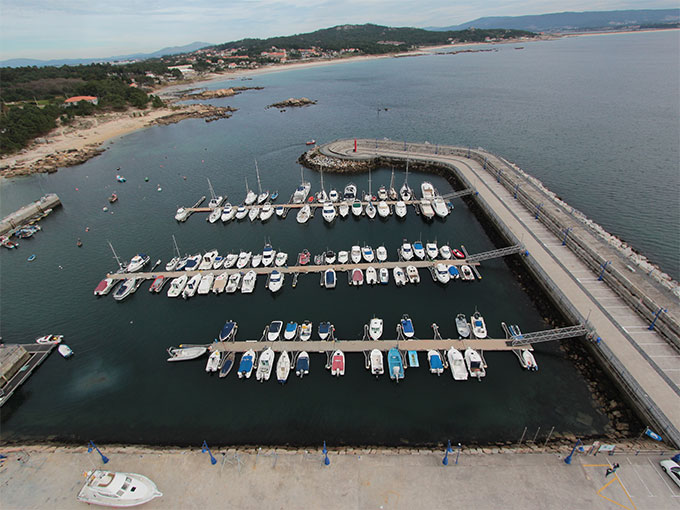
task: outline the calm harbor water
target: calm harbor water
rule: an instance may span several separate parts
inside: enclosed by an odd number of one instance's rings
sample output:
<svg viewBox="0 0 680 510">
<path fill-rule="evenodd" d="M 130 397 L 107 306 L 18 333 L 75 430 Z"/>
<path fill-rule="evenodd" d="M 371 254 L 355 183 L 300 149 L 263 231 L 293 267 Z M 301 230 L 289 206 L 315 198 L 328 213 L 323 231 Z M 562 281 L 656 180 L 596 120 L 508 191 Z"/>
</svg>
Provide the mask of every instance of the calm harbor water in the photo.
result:
<svg viewBox="0 0 680 510">
<path fill-rule="evenodd" d="M 465 441 L 517 440 L 525 427 L 583 434 L 601 433 L 608 418 L 592 404 L 585 381 L 555 344 L 537 346 L 539 373 L 524 373 L 512 353 L 487 353 L 488 373 L 483 383 L 454 384 L 450 376 L 430 376 L 421 355 L 421 369 L 410 369 L 398 387 L 385 378 L 376 381 L 364 370 L 362 354 L 348 356 L 347 376 L 335 381 L 323 368 L 325 355 L 313 354 L 311 376 L 281 385 L 206 376 L 203 361 L 167 364 L 164 349 L 173 344 L 210 342 L 227 318 L 239 321 L 238 339 L 256 339 L 270 320 L 331 320 L 341 339 L 360 338 L 363 325 L 374 315 L 383 317 L 390 333 L 403 313 L 411 314 L 419 338 L 431 337 L 430 323 L 438 322 L 444 335 L 453 335 L 455 313 L 483 312 L 492 338 L 502 336 L 500 321 L 519 323 L 525 332 L 548 327 L 502 259 L 483 263 L 481 281 L 441 288 L 424 273 L 419 287 L 352 288 L 341 283 L 333 292 L 320 289 L 317 275 L 303 276 L 295 290 L 287 283 L 280 295 L 271 296 L 260 279 L 254 295 L 198 296 L 186 302 L 147 293 L 148 283 L 124 303 L 91 295 L 95 285 L 114 265 L 107 239 L 125 259 L 140 251 L 165 262 L 172 256 L 172 233 L 183 252 L 259 250 L 267 239 L 294 258 L 300 250 L 348 249 L 354 243 L 386 244 L 392 260 L 403 237 L 465 245 L 471 253 L 494 248 L 480 223 L 459 199 L 446 222 L 425 223 L 411 211 L 405 221 L 338 220 L 328 227 L 319 214 L 306 226 L 273 217 L 268 223 L 208 224 L 200 214 L 179 225 L 173 219 L 175 209 L 208 194 L 206 178 L 234 204 L 243 200 L 246 177 L 255 188 L 254 158 L 258 160 L 263 186 L 288 198 L 299 181 L 301 172 L 295 161 L 309 138 L 322 142 L 342 137 L 381 137 L 485 147 L 517 163 L 612 232 L 617 233 L 677 277 L 678 232 L 678 113 L 677 32 L 578 38 L 526 45 L 523 51 L 504 46 L 499 52 L 368 61 L 262 75 L 244 83 L 266 87 L 213 103 L 240 108 L 231 119 L 211 123 L 195 120 L 144 130 L 114 141 L 107 152 L 83 165 L 51 174 L 1 182 L 0 209 L 2 216 L 46 192 L 57 192 L 65 205 L 41 223 L 44 230 L 14 251 L 0 254 L 0 332 L 5 342 L 22 342 L 48 332 L 63 333 L 76 354 L 69 362 L 52 355 L 2 410 L 2 439 L 25 438 L 187 444 L 207 439 L 214 443 L 317 443 L 324 439 L 347 443 L 427 443 L 450 438 Z M 316 106 L 281 113 L 264 107 L 280 99 L 302 96 L 319 100 Z M 417 174 L 408 179 L 415 188 L 426 177 L 443 193 L 451 188 L 442 178 Z M 324 174 L 325 187 L 343 188 L 350 177 Z M 390 181 L 390 169 L 373 172 L 373 189 Z M 368 175 L 351 176 L 360 189 L 368 187 Z M 115 190 L 120 201 L 110 207 L 105 198 Z M 320 175 L 304 171 L 316 190 Z M 129 179 L 124 185 L 115 182 L 116 172 Z"/>
</svg>

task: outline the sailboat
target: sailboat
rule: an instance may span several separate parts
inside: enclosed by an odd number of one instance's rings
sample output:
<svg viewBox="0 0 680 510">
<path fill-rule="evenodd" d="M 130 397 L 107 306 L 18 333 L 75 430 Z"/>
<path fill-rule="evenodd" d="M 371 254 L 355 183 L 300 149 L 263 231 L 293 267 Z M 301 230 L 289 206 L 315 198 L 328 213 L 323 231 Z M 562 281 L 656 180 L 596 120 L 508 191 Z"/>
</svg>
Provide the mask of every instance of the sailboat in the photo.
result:
<svg viewBox="0 0 680 510">
<path fill-rule="evenodd" d="M 324 203 L 328 201 L 328 197 L 325 191 L 324 187 L 323 174 L 323 170 L 320 170 L 321 189 L 316 195 L 317 201 L 321 203 Z"/>
<path fill-rule="evenodd" d="M 252 205 L 257 199 L 257 195 L 249 188 L 248 184 L 247 177 L 245 178 L 246 186 L 246 196 L 244 201 L 245 205 Z"/>
<path fill-rule="evenodd" d="M 298 204 L 302 203 L 306 200 L 308 195 L 311 188 L 311 184 L 309 182 L 305 182 L 304 178 L 303 169 L 304 168 L 300 167 L 301 171 L 301 184 L 296 190 L 293 195 L 292 200 L 292 204 Z"/>
<path fill-rule="evenodd" d="M 405 180 L 403 184 L 400 189 L 400 197 L 404 202 L 412 200 L 412 192 L 407 182 L 408 178 L 408 166 L 409 162 L 407 159 L 405 176 Z"/>
<path fill-rule="evenodd" d="M 371 177 L 371 172 L 369 168 L 369 191 L 365 198 L 368 202 L 365 208 L 366 215 L 371 219 L 375 218 L 377 212 L 375 207 L 372 202 Z"/>
<path fill-rule="evenodd" d="M 395 188 L 394 187 L 394 168 L 392 168 L 392 171 L 390 184 L 388 192 L 389 199 L 395 202 L 398 198 L 398 194 Z"/>
<path fill-rule="evenodd" d="M 221 196 L 217 196 L 215 193 L 211 183 L 209 179 L 207 179 L 211 196 L 211 199 L 208 205 L 209 208 L 214 209 L 220 206 L 225 197 Z"/>
<path fill-rule="evenodd" d="M 257 204 L 261 204 L 265 202 L 269 196 L 269 192 L 268 190 L 262 191 L 258 165 L 257 166 L 257 162 L 255 159 L 256 172 L 258 184 L 258 189 L 259 193 L 257 197 Z"/>
<path fill-rule="evenodd" d="M 176 236 L 172 235 L 175 252 L 176 256 L 175 256 L 167 263 L 165 267 L 166 271 L 174 271 L 176 268 L 178 264 L 181 259 L 181 255 L 178 248 L 175 237 Z"/>
</svg>

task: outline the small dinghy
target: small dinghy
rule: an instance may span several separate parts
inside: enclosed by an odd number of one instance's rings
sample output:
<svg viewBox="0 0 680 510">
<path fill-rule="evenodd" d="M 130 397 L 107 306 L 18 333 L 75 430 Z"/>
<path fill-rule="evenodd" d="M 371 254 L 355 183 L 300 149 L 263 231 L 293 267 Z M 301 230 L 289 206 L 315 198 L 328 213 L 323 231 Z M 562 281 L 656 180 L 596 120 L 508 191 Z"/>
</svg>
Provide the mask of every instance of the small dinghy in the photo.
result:
<svg viewBox="0 0 680 510">
<path fill-rule="evenodd" d="M 60 355 L 67 359 L 73 356 L 73 352 L 70 347 L 69 348 L 66 344 L 62 344 L 58 346 L 58 351 Z"/>
<path fill-rule="evenodd" d="M 219 350 L 215 350 L 210 355 L 206 364 L 205 371 L 208 372 L 217 372 L 221 359 L 221 353 Z"/>
<path fill-rule="evenodd" d="M 166 360 L 169 362 L 190 360 L 195 359 L 203 355 L 207 351 L 207 347 L 200 346 L 192 347 L 183 347 L 181 346 L 177 348 L 171 346 L 167 351 L 170 357 Z"/>
<path fill-rule="evenodd" d="M 388 352 L 388 360 L 389 374 L 391 379 L 398 381 L 404 378 L 404 367 L 402 358 L 401 354 L 397 348 L 391 348 Z"/>
<path fill-rule="evenodd" d="M 371 374 L 376 376 L 382 375 L 384 372 L 383 355 L 381 351 L 377 349 L 373 349 L 370 354 L 370 366 Z"/>
<path fill-rule="evenodd" d="M 430 367 L 430 372 L 439 376 L 443 373 L 444 370 L 441 356 L 439 352 L 435 350 L 429 350 L 427 354 Z"/>
<path fill-rule="evenodd" d="M 256 379 L 261 382 L 269 380 L 272 370 L 274 362 L 275 353 L 271 348 L 267 348 L 261 354 L 259 358 L 258 365 L 256 373 Z"/>
<path fill-rule="evenodd" d="M 287 381 L 290 371 L 291 365 L 290 358 L 286 350 L 281 353 L 276 365 L 276 369 L 277 381 L 283 384 Z"/>
<path fill-rule="evenodd" d="M 332 356 L 331 367 L 331 376 L 343 376 L 345 372 L 345 357 L 344 353 L 340 350 L 335 350 Z"/>
</svg>

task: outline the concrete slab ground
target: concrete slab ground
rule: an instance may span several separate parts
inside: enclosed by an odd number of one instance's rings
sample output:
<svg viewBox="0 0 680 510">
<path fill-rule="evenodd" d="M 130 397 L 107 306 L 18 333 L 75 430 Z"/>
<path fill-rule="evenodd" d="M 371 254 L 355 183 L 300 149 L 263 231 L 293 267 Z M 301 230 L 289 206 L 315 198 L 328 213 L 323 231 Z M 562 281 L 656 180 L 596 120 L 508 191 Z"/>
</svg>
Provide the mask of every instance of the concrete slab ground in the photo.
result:
<svg viewBox="0 0 680 510">
<path fill-rule="evenodd" d="M 443 452 L 426 450 L 400 453 L 396 450 L 379 450 L 372 453 L 360 449 L 329 452 L 330 465 L 325 467 L 321 451 L 307 453 L 268 449 L 248 453 L 217 449 L 213 454 L 218 463 L 212 465 L 208 456 L 199 450 L 160 450 L 105 447 L 101 451 L 111 459 L 105 469 L 143 474 L 154 480 L 164 496 L 143 506 L 149 509 L 203 509 L 207 508 L 270 509 L 302 508 L 345 509 L 376 509 L 463 508 L 526 510 L 530 509 L 637 510 L 680 509 L 680 490 L 661 469 L 658 462 L 669 455 L 576 455 L 570 465 L 564 464 L 565 453 L 482 453 L 464 450 L 456 466 L 455 453 L 450 455 L 448 467 L 442 464 Z M 3 510 L 22 509 L 70 509 L 87 508 L 75 498 L 85 480 L 83 471 L 104 467 L 98 454 L 83 448 L 34 447 L 5 449 L 0 474 L 0 506 Z M 622 466 L 612 475 L 605 477 L 606 468 L 615 461 Z"/>
</svg>

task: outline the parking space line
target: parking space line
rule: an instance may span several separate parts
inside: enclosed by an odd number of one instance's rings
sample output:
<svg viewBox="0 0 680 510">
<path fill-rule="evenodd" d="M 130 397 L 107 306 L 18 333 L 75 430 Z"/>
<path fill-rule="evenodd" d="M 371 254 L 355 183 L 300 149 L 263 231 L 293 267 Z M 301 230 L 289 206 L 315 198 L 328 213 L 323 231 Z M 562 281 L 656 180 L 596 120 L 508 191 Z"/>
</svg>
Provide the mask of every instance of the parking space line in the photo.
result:
<svg viewBox="0 0 680 510">
<path fill-rule="evenodd" d="M 631 461 L 630 462 L 630 458 L 626 458 L 629 464 L 631 468 L 632 467 L 640 481 L 644 486 L 650 495 L 647 497 L 656 497 L 650 490 L 649 488 L 642 478 L 639 473 L 635 468 Z"/>
<path fill-rule="evenodd" d="M 656 466 L 652 463 L 650 459 L 647 459 L 649 463 L 652 467 L 654 471 L 660 478 L 664 484 L 668 489 L 670 491 L 671 495 L 675 496 L 672 489 L 667 482 L 663 474 L 658 471 Z"/>
</svg>

